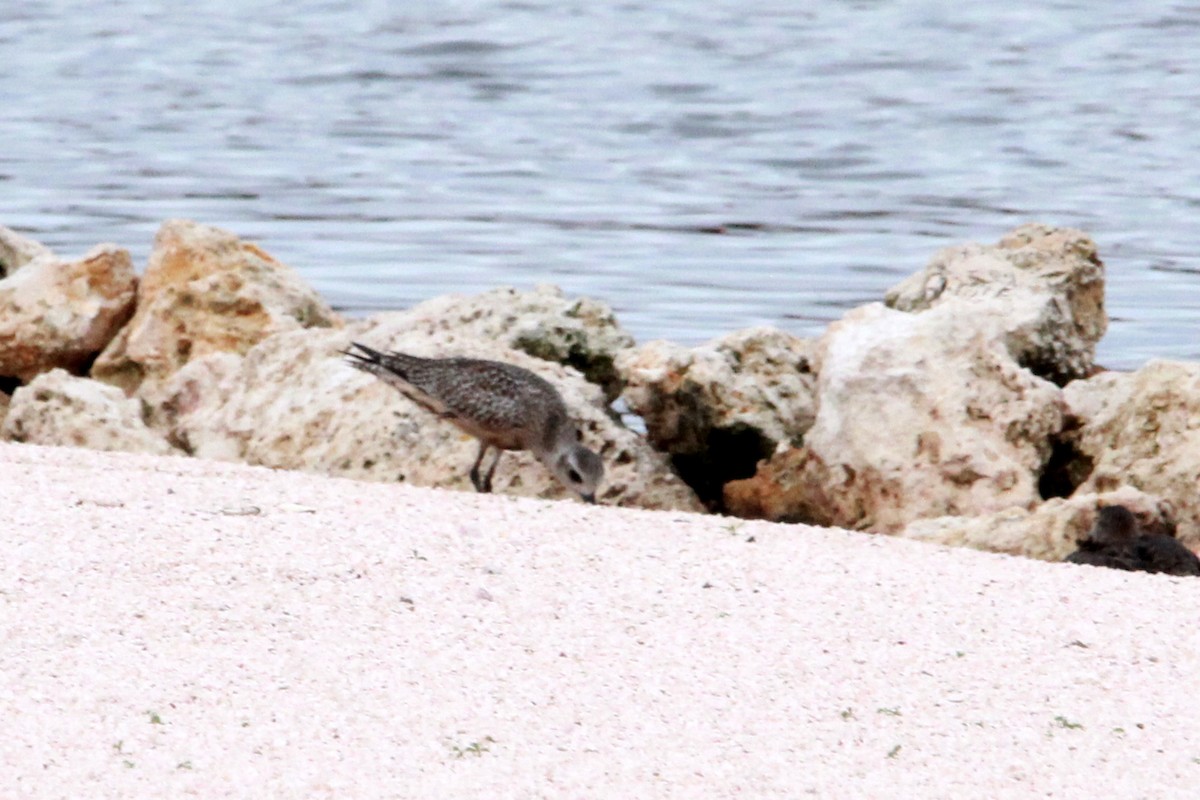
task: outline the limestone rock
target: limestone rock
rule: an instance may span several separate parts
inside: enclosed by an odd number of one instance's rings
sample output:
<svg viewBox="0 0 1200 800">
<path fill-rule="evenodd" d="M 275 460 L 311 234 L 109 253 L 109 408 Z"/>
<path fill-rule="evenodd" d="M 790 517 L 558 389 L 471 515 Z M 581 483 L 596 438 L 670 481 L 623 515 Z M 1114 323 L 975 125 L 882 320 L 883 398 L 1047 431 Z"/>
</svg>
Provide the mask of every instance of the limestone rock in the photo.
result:
<svg viewBox="0 0 1200 800">
<path fill-rule="evenodd" d="M 0 227 L 0 377 L 23 383 L 57 366 L 74 371 L 84 368 L 110 341 L 132 313 L 137 281 L 128 252 L 111 245 L 98 245 L 80 259 L 66 260 L 56 257 L 46 247 Z"/>
<path fill-rule="evenodd" d="M 1063 392 L 1076 426 L 1071 443 L 1091 470 L 1078 492 L 1109 492 L 1126 485 L 1164 498 L 1173 505 L 1179 525 L 1179 540 L 1194 548 L 1200 545 L 1200 364 L 1155 359 L 1134 373 L 1103 373 L 1091 379 L 1070 383 Z"/>
<path fill-rule="evenodd" d="M 451 294 L 433 298 L 407 310 L 373 315 L 364 331 L 391 350 L 396 348 L 388 344 L 414 332 L 437 337 L 444 342 L 490 340 L 539 358 L 573 367 L 590 381 L 602 387 L 609 402 L 620 393 L 621 381 L 614 364 L 617 353 L 634 345 L 634 339 L 619 326 L 611 309 L 607 305 L 587 298 L 568 300 L 556 286 L 542 285 L 524 293 L 513 288 L 501 288 L 476 295 Z"/>
<path fill-rule="evenodd" d="M 1059 562 L 1076 549 L 1078 540 L 1085 536 L 1093 524 L 1098 508 L 1102 506 L 1122 505 L 1133 511 L 1146 531 L 1169 533 L 1174 531 L 1174 511 L 1170 504 L 1157 497 L 1128 487 L 1102 494 L 1085 493 L 1066 498 L 1053 498 L 1033 508 L 1013 507 L 978 516 L 947 516 L 914 520 L 899 533 L 902 537 L 951 546 L 964 546 L 987 551 Z"/>
<path fill-rule="evenodd" d="M 242 368 L 244 356 L 229 352 L 214 352 L 190 361 L 163 382 L 145 390 L 140 396 L 146 406 L 146 421 L 154 429 L 162 433 L 170 444 L 189 454 L 216 460 L 242 461 L 243 451 L 235 437 L 197 434 L 197 430 L 208 430 L 203 426 L 223 415 L 221 391 L 235 383 Z"/>
<path fill-rule="evenodd" d="M 907 314 L 872 304 L 854 310 L 828 328 L 818 347 L 817 416 L 801 448 L 782 449 L 751 478 L 726 484 L 726 509 L 736 515 L 800 521 L 885 532 L 897 532 L 913 519 L 932 516 L 984 514 L 1015 506 L 1031 508 L 1041 501 L 1036 481 L 1052 450 L 1051 437 L 1062 429 L 1063 407 L 1060 389 L 1017 365 L 992 327 L 978 328 L 976 317 L 955 304 L 944 304 L 920 314 Z"/>
<path fill-rule="evenodd" d="M 1105 371 L 1083 380 L 1073 381 L 1064 387 L 1064 397 L 1070 414 L 1076 419 L 1085 423 L 1113 413 L 1116 407 L 1132 402 L 1135 389 L 1135 381 L 1132 377 L 1133 373 L 1114 371 Z M 1159 364 L 1154 369 L 1161 369 L 1163 365 L 1178 365 L 1185 373 L 1188 369 L 1188 365 L 1177 362 L 1161 362 L 1151 361 L 1146 365 Z"/>
<path fill-rule="evenodd" d="M 799 444 L 815 417 L 815 377 L 810 365 L 815 343 L 772 328 L 762 327 L 736 332 L 692 349 L 660 340 L 620 354 L 616 364 L 626 385 L 622 396 L 630 409 L 644 419 L 648 439 L 655 448 L 670 454 L 679 473 L 706 501 L 720 499 L 722 486 L 730 480 L 750 477 L 761 459 L 769 457 L 781 444 Z"/>
<path fill-rule="evenodd" d="M 1095 347 L 1108 326 L 1104 305 L 1104 268 L 1092 239 L 1078 230 L 1029 223 L 1013 231 L 993 246 L 970 244 L 947 248 L 936 254 L 924 271 L 910 277 L 887 292 L 886 305 L 904 311 L 919 312 L 950 303 L 975 308 L 977 313 L 990 315 L 1005 331 L 1005 345 L 1021 365 L 1058 384 L 1092 373 Z"/>
<path fill-rule="evenodd" d="M 0 278 L 8 277 L 27 263 L 38 258 L 54 257 L 52 251 L 37 241 L 28 238 L 4 226 L 0 226 Z"/>
<path fill-rule="evenodd" d="M 420 329 L 383 337 L 378 319 L 353 323 L 345 330 L 307 330 L 278 334 L 258 344 L 243 357 L 211 355 L 188 364 L 166 383 L 157 398 L 160 408 L 156 419 L 169 431 L 170 439 L 196 455 L 378 481 L 398 481 L 471 490 L 467 472 L 477 452 L 477 442 L 419 407 L 382 382 L 345 364 L 340 352 L 354 339 L 378 347 L 431 356 L 458 354 L 503 360 L 534 370 L 558 386 L 584 433 L 584 443 L 601 453 L 607 472 L 597 497 L 602 503 L 657 508 L 700 510 L 694 494 L 670 470 L 664 455 L 653 452 L 639 436 L 617 424 L 607 412 L 602 391 L 571 369 L 533 357 L 493 341 L 433 336 Z M 504 454 L 493 482 L 497 493 L 559 498 L 570 496 L 529 453 Z"/>
<path fill-rule="evenodd" d="M 0 429 L 0 438 L 10 441 L 56 446 L 73 446 L 101 450 L 166 454 L 175 452 L 160 435 L 150 430 L 143 421 L 141 401 L 127 397 L 117 388 L 90 379 L 73 376 L 60 368 L 40 375 L 14 392 L 8 412 Z"/>
<path fill-rule="evenodd" d="M 184 220 L 168 220 L 159 229 L 145 275 L 139 287 L 136 314 L 95 362 L 91 375 L 132 393 L 147 382 L 150 390 L 192 359 L 214 352 L 244 353 L 261 340 L 275 333 L 310 327 L 326 327 L 341 324 L 338 316 L 289 268 L 257 247 L 223 230 Z"/>
</svg>

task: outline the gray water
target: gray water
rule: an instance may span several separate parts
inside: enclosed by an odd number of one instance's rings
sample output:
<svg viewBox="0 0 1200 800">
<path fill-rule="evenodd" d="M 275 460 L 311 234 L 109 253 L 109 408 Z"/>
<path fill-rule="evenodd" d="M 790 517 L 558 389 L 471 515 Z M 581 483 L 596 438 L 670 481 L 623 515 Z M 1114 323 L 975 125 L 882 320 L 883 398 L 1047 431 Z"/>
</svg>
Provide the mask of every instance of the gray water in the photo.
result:
<svg viewBox="0 0 1200 800">
<path fill-rule="evenodd" d="M 732 0 L 332 2 L 314 0 L 164 3 L 147 0 L 0 0 L 0 220 L 69 255 L 105 240 L 126 246 L 143 265 L 159 222 L 176 215 L 226 227 L 292 265 L 334 305 L 351 314 L 403 307 L 441 293 L 547 282 L 609 302 L 634 336 L 692 342 L 761 322 L 811 336 L 852 306 L 873 300 L 948 243 L 993 240 L 1030 219 L 1083 228 L 1096 238 L 1108 268 L 1109 331 L 1099 357 L 1109 367 L 1134 367 L 1153 356 L 1200 359 L 1195 322 L 1200 301 L 1200 8 L 1165 2 L 736 2 Z"/>
</svg>

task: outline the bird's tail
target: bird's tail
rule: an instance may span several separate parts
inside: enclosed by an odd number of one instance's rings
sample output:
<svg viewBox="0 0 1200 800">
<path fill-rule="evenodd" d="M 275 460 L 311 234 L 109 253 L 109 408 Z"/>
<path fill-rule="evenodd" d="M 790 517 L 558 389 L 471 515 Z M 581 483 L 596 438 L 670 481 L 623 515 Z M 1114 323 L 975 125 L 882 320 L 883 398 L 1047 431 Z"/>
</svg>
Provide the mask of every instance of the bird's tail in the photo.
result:
<svg viewBox="0 0 1200 800">
<path fill-rule="evenodd" d="M 384 355 L 383 353 L 358 342 L 351 342 L 351 348 L 355 348 L 362 352 L 356 352 L 352 349 L 347 349 L 339 352 L 346 356 L 359 361 L 378 363 Z"/>
<path fill-rule="evenodd" d="M 385 354 L 358 342 L 352 342 L 351 347 L 339 352 L 347 358 L 347 363 L 351 366 L 376 375 L 381 375 L 386 369 L 384 365 Z"/>
<path fill-rule="evenodd" d="M 387 382 L 395 385 L 403 391 L 407 389 L 411 373 L 414 367 L 424 361 L 424 359 L 396 352 L 382 352 L 357 342 L 352 342 L 350 349 L 341 351 L 346 357 L 349 365 L 377 376 Z"/>
</svg>

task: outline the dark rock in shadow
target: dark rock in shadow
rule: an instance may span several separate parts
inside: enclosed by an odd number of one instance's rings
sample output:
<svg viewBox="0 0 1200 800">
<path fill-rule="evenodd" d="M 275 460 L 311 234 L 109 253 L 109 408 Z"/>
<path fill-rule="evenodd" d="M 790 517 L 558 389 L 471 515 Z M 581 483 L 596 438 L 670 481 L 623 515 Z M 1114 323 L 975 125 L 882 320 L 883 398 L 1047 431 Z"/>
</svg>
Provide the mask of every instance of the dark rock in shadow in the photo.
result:
<svg viewBox="0 0 1200 800">
<path fill-rule="evenodd" d="M 1195 553 L 1172 537 L 1164 535 L 1145 535 L 1137 538 L 1134 543 L 1134 555 L 1138 570 L 1184 576 L 1200 576 L 1200 560 Z"/>
<path fill-rule="evenodd" d="M 1116 505 L 1102 508 L 1092 529 L 1086 536 L 1078 541 L 1078 549 L 1066 558 L 1067 562 L 1117 569 L 1184 576 L 1200 576 L 1200 558 L 1170 535 L 1142 533 L 1132 513 L 1123 506 Z"/>
</svg>

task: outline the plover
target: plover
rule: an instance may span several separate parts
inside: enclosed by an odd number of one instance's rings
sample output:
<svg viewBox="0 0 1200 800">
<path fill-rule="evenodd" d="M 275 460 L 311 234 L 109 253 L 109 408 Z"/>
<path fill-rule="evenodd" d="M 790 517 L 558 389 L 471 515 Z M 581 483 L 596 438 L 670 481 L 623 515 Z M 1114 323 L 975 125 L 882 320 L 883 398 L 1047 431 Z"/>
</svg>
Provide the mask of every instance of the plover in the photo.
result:
<svg viewBox="0 0 1200 800">
<path fill-rule="evenodd" d="M 397 352 L 384 353 L 354 341 L 351 350 L 343 351 L 352 366 L 370 373 L 399 390 L 412 401 L 478 439 L 481 447 L 469 473 L 472 483 L 478 492 L 490 492 L 496 467 L 503 450 L 530 450 L 558 481 L 589 502 L 595 502 L 595 491 L 605 472 L 600 456 L 580 443 L 581 433 L 570 417 L 560 393 L 549 382 L 529 370 L 503 362 L 470 358 L 424 358 Z M 482 475 L 480 469 L 485 455 L 491 447 L 497 451 L 487 470 Z"/>
<path fill-rule="evenodd" d="M 1078 549 L 1066 558 L 1068 562 L 1126 570 L 1187 576 L 1200 575 L 1200 561 L 1194 553 L 1170 535 L 1142 533 L 1133 514 L 1125 506 L 1115 505 L 1100 509 L 1095 524 L 1086 536 L 1078 541 Z"/>
</svg>

